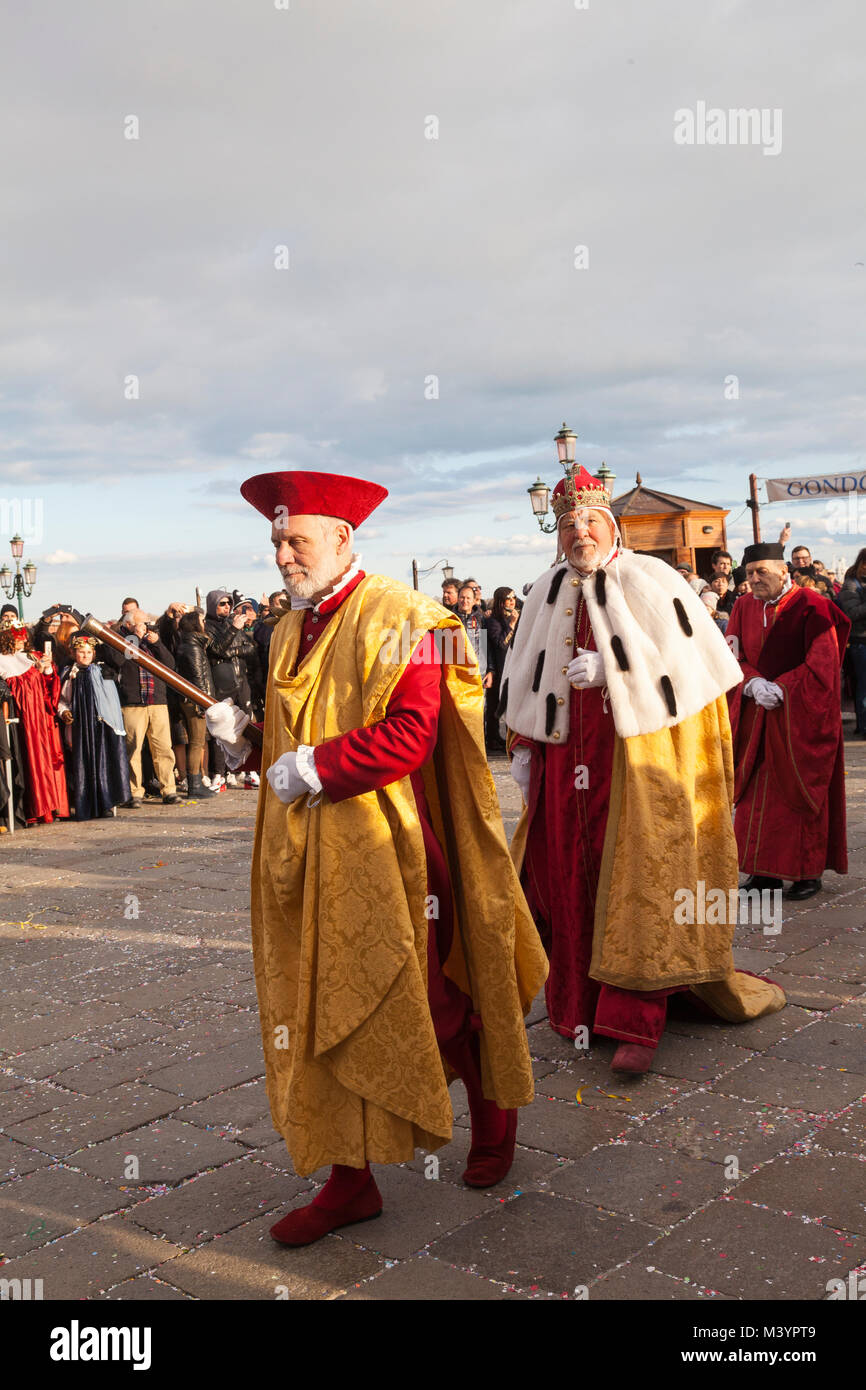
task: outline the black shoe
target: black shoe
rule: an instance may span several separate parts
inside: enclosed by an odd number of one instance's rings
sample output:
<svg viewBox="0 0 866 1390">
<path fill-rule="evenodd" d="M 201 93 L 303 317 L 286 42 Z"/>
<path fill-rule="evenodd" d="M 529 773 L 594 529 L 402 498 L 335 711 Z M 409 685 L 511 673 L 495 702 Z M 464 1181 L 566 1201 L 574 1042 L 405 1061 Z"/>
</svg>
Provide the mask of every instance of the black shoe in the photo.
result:
<svg viewBox="0 0 866 1390">
<path fill-rule="evenodd" d="M 783 884 L 783 880 L 778 878 L 759 875 L 751 875 L 741 886 L 744 891 L 760 890 L 758 891 L 782 889 Z"/>
<path fill-rule="evenodd" d="M 163 795 L 162 800 L 163 804 L 170 805 L 179 804 L 181 798 L 176 794 L 169 795 Z"/>
<path fill-rule="evenodd" d="M 120 809 L 140 809 L 142 806 L 142 798 L 134 797 L 122 804 Z"/>
<path fill-rule="evenodd" d="M 188 780 L 188 798 L 196 800 L 216 797 L 219 794 L 204 785 L 200 774 L 194 775 L 189 773 Z"/>
<path fill-rule="evenodd" d="M 786 900 L 801 901 L 809 898 L 820 892 L 823 886 L 821 878 L 795 881 L 783 895 Z"/>
</svg>

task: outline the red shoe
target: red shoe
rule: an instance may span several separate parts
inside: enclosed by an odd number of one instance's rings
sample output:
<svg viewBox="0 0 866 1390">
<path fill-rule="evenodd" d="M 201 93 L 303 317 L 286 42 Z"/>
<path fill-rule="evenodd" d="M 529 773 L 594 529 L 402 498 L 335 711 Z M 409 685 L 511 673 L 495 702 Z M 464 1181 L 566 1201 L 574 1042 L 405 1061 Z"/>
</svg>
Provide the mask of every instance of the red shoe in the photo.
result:
<svg viewBox="0 0 866 1390">
<path fill-rule="evenodd" d="M 637 1044 L 628 1044 L 624 1043 L 619 1046 L 612 1060 L 611 1066 L 614 1071 L 635 1074 L 645 1073 L 651 1069 L 655 1049 Z"/>
<path fill-rule="evenodd" d="M 488 1188 L 503 1180 L 512 1166 L 516 1141 L 518 1110 L 513 1109 L 505 1112 L 506 1120 L 505 1136 L 500 1144 L 480 1143 L 471 1147 L 468 1158 L 467 1167 L 462 1176 L 465 1184 L 475 1188 Z"/>
<path fill-rule="evenodd" d="M 283 1245 L 297 1247 L 312 1244 L 334 1230 L 347 1225 L 360 1223 L 378 1217 L 381 1213 L 383 1205 L 382 1198 L 372 1175 L 367 1185 L 351 1200 L 332 1210 L 317 1206 L 313 1203 L 290 1212 L 269 1230 L 274 1240 Z"/>
</svg>

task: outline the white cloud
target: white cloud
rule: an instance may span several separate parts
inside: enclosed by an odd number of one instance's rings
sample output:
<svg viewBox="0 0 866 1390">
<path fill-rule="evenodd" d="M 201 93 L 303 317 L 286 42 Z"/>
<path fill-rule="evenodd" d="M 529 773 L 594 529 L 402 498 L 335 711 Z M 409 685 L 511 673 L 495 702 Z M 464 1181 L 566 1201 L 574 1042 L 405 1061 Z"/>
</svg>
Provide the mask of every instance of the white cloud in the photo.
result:
<svg viewBox="0 0 866 1390">
<path fill-rule="evenodd" d="M 43 557 L 42 563 L 50 565 L 63 565 L 77 563 L 79 559 L 75 554 L 59 549 Z"/>
</svg>

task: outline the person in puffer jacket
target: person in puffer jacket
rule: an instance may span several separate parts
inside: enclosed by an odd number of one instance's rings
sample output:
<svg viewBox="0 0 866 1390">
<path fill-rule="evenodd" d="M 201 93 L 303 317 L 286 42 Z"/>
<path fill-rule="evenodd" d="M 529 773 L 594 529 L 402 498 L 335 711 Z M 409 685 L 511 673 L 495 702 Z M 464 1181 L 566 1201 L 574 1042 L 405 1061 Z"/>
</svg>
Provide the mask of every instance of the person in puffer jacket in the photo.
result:
<svg viewBox="0 0 866 1390">
<path fill-rule="evenodd" d="M 177 673 L 207 694 L 217 698 L 208 653 L 210 638 L 205 631 L 201 611 L 194 610 L 180 617 L 177 629 L 175 648 L 175 661 Z M 203 707 L 179 695 L 179 709 L 188 733 L 187 762 L 188 798 L 204 799 L 218 794 L 202 783 L 202 774 L 207 734 Z"/>
<path fill-rule="evenodd" d="M 209 639 L 207 654 L 210 662 L 215 695 L 218 700 L 230 698 L 246 713 L 252 714 L 251 695 L 246 662 L 257 658 L 256 644 L 251 636 L 244 631 L 245 617 L 240 613 L 230 616 L 233 605 L 232 595 L 227 590 L 213 590 L 208 593 L 206 603 L 207 616 L 204 621 L 204 629 Z"/>
</svg>

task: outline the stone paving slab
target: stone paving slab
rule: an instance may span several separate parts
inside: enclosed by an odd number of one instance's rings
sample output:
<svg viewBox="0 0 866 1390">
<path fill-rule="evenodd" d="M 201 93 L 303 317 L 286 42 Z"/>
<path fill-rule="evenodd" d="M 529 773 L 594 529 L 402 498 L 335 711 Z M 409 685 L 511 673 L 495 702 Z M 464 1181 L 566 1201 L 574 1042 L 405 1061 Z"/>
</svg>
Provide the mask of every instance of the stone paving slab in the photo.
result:
<svg viewBox="0 0 866 1390">
<path fill-rule="evenodd" d="M 741 1172 L 782 1152 L 809 1134 L 816 1121 L 802 1110 L 788 1110 L 760 1101 L 751 1105 L 736 1098 L 702 1090 L 680 1100 L 660 1115 L 652 1117 L 631 1135 L 645 1144 L 660 1144 L 670 1146 L 695 1158 L 705 1158 L 723 1164 L 731 1154 L 737 1156 Z"/>
<path fill-rule="evenodd" d="M 38 1169 L 18 1181 L 0 1185 L 0 1251 L 8 1259 L 54 1240 L 58 1237 L 84 1226 L 117 1208 L 117 1193 L 111 1186 L 70 1168 L 58 1166 Z"/>
<path fill-rule="evenodd" d="M 732 1186 L 722 1165 L 633 1142 L 600 1147 L 560 1169 L 551 1179 L 550 1188 L 555 1194 L 586 1202 L 612 1212 L 637 1215 L 640 1220 L 659 1227 L 671 1227 L 709 1200 Z"/>
<path fill-rule="evenodd" d="M 829 1017 L 800 1032 L 794 1037 L 775 1044 L 769 1050 L 770 1054 L 777 1057 L 809 1064 L 824 1064 L 828 1061 L 834 1069 L 866 1075 L 866 1032 L 863 1028 L 839 1022 L 835 1013 Z"/>
<path fill-rule="evenodd" d="M 422 1176 L 403 1167 L 385 1168 L 377 1172 L 376 1179 L 384 1201 L 384 1210 L 378 1219 L 347 1229 L 341 1236 L 356 1245 L 377 1252 L 389 1260 L 400 1260 L 426 1248 L 431 1242 L 500 1205 L 502 1194 L 479 1191 Z"/>
<path fill-rule="evenodd" d="M 231 1162 L 213 1172 L 199 1174 L 176 1188 L 134 1205 L 128 1217 L 138 1225 L 179 1245 L 194 1246 L 250 1221 L 265 1212 L 283 1213 L 300 1193 L 311 1193 L 311 1184 L 299 1178 L 294 1185 L 286 1182 L 284 1175 L 252 1159 L 245 1158 L 239 1162 Z"/>
<path fill-rule="evenodd" d="M 805 1222 L 798 1216 L 787 1216 L 729 1198 L 721 1198 L 653 1245 L 651 1263 L 671 1275 L 686 1277 L 737 1298 L 763 1300 L 796 1299 L 820 1300 L 826 1297 L 826 1284 L 830 1278 L 843 1277 L 866 1258 L 866 1239 Z"/>
<path fill-rule="evenodd" d="M 141 1127 L 120 1139 L 112 1138 L 94 1145 L 75 1155 L 75 1164 L 86 1172 L 102 1178 L 124 1192 L 146 1187 L 176 1183 L 206 1168 L 219 1166 L 243 1155 L 245 1151 L 240 1144 L 169 1117 Z M 137 1161 L 138 1174 L 128 1175 L 130 1155 Z"/>
<path fill-rule="evenodd" d="M 123 1083 L 142 1078 L 150 1072 L 174 1064 L 176 1057 L 175 1049 L 163 1040 L 146 1042 L 61 1071 L 53 1079 L 57 1084 L 66 1086 L 71 1090 L 88 1095 L 94 1095 Z"/>
<path fill-rule="evenodd" d="M 832 1156 L 816 1152 L 780 1155 L 737 1187 L 736 1195 L 738 1199 L 776 1210 L 808 1216 L 826 1226 L 866 1236 L 866 1162 L 845 1154 Z"/>
<path fill-rule="evenodd" d="M 67 1039 L 62 1042 L 43 1046 L 18 1055 L 8 1054 L 0 1064 L 8 1069 L 15 1076 L 24 1080 L 36 1080 L 55 1077 L 68 1068 L 88 1063 L 94 1059 L 107 1055 L 110 1051 L 109 1044 L 83 1039 Z"/>
<path fill-rule="evenodd" d="M 725 1295 L 693 1283 L 689 1277 L 675 1279 L 654 1266 L 643 1263 L 640 1256 L 616 1270 L 602 1276 L 589 1286 L 588 1297 L 589 1301 L 684 1301 L 702 1301 L 725 1302 L 735 1301 L 731 1295 Z"/>
<path fill-rule="evenodd" d="M 0 1125 L 7 1130 L 10 1125 L 42 1114 L 53 1109 L 64 1100 L 63 1093 L 51 1086 L 40 1082 L 33 1084 L 23 1084 L 14 1089 L 0 1095 Z"/>
<path fill-rule="evenodd" d="M 64 1107 L 59 1107 L 40 1117 L 6 1128 L 10 1136 L 57 1157 L 66 1156 L 87 1145 L 137 1128 L 178 1108 L 179 1102 L 176 1095 L 141 1084 L 133 1083 L 118 1086 L 95 1097 L 77 1097 Z"/>
<path fill-rule="evenodd" d="M 4 1278 L 42 1279 L 44 1300 L 80 1299 L 94 1296 L 133 1274 L 163 1266 L 181 1253 L 180 1248 L 154 1236 L 120 1216 L 115 1215 L 104 1221 L 97 1221 L 82 1229 L 18 1258 L 12 1259 L 2 1266 Z"/>
<path fill-rule="evenodd" d="M 764 1056 L 746 1061 L 744 1065 L 720 1078 L 716 1087 L 717 1091 L 749 1101 L 765 1099 L 774 1104 L 791 1108 L 795 1107 L 818 1115 L 840 1110 L 865 1093 L 866 1083 L 862 1074 L 807 1066 L 799 1062 Z"/>
<path fill-rule="evenodd" d="M 277 1245 L 268 1234 L 274 1216 L 268 1215 L 239 1227 L 162 1267 L 158 1276 L 200 1299 L 321 1299 L 331 1299 L 356 1287 L 363 1280 L 385 1268 L 385 1261 L 372 1251 L 361 1249 L 335 1235 L 328 1236 L 313 1245 L 299 1249 L 290 1249 Z"/>
<path fill-rule="evenodd" d="M 190 1296 L 151 1275 L 140 1275 L 117 1285 L 108 1293 L 90 1295 L 93 1299 L 145 1302 L 184 1301 L 194 1301 Z"/>
<path fill-rule="evenodd" d="M 814 1144 L 825 1151 L 849 1153 L 866 1158 L 866 1106 L 862 1102 L 853 1106 L 827 1124 L 820 1125 L 815 1131 Z"/>
<path fill-rule="evenodd" d="M 458 1231 L 433 1242 L 429 1251 L 434 1257 L 477 1272 L 524 1292 L 545 1291 L 559 1297 L 572 1294 L 577 1286 L 587 1286 L 596 1275 L 620 1263 L 658 1237 L 661 1232 L 654 1226 L 601 1212 L 577 1202 L 542 1193 L 528 1193 L 516 1197 Z"/>
<path fill-rule="evenodd" d="M 249 1037 L 189 1061 L 185 1061 L 168 1068 L 151 1073 L 150 1080 L 154 1086 L 173 1091 L 185 1100 L 201 1099 L 216 1092 L 262 1076 L 265 1069 L 260 1037 Z"/>
<path fill-rule="evenodd" d="M 51 1156 L 23 1145 L 3 1135 L 0 1135 L 0 1183 L 21 1176 L 51 1163 Z"/>
<path fill-rule="evenodd" d="M 176 1111 L 175 1118 L 193 1123 L 204 1128 L 214 1128 L 219 1131 L 228 1130 L 239 1131 L 270 1116 L 269 1105 L 264 1081 L 256 1081 L 213 1095 Z"/>
<path fill-rule="evenodd" d="M 343 1295 L 338 1301 L 471 1301 L 520 1300 L 522 1296 L 488 1280 L 452 1267 L 428 1256 L 418 1256 L 394 1265 L 376 1278 L 365 1282 L 351 1292 Z"/>
</svg>

